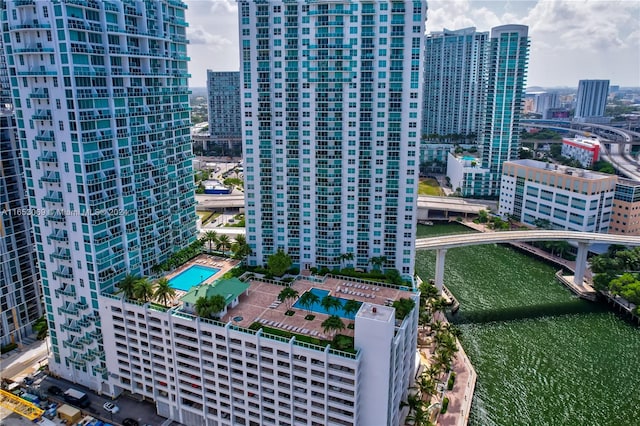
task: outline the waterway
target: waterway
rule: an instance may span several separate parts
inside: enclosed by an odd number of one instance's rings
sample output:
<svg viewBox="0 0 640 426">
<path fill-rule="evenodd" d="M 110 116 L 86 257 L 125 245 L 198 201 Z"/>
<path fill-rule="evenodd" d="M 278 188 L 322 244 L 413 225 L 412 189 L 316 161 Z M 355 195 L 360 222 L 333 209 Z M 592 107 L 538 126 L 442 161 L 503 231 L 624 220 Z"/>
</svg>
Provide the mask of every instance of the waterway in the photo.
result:
<svg viewBox="0 0 640 426">
<path fill-rule="evenodd" d="M 604 305 L 584 301 L 575 297 L 554 278 L 555 267 L 505 246 L 485 245 L 451 249 L 447 251 L 445 269 L 445 284 L 461 303 L 460 311 L 449 318 L 462 330 L 461 342 L 477 372 L 478 378 L 469 425 L 474 426 L 509 425 L 592 425 L 605 426 L 640 425 L 640 329 L 617 316 Z M 417 251 L 416 271 L 424 279 L 432 278 L 435 270 L 435 253 L 431 251 Z M 472 231 L 458 224 L 443 225 L 419 226 L 418 237 L 424 237 Z"/>
</svg>

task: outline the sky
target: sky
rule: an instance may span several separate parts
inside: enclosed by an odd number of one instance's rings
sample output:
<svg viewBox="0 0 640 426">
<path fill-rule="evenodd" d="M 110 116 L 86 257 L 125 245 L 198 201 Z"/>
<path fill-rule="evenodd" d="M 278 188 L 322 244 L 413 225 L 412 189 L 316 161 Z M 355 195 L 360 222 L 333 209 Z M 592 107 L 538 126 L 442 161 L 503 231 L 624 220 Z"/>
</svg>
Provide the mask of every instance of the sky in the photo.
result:
<svg viewBox="0 0 640 426">
<path fill-rule="evenodd" d="M 475 26 L 478 31 L 489 31 L 491 27 L 508 24 L 521 24 L 529 26 L 529 35 L 531 42 L 527 86 L 556 87 L 577 87 L 579 79 L 609 79 L 613 85 L 640 87 L 640 0 L 428 0 L 427 32 L 440 31 L 444 28 L 452 30 Z M 190 87 L 206 87 L 206 69 L 221 71 L 239 71 L 239 60 L 237 4 L 235 0 L 186 0 L 189 7 L 186 16 L 190 26 L 187 33 L 190 43 L 188 50 L 190 58 L 189 71 L 192 75 Z"/>
</svg>

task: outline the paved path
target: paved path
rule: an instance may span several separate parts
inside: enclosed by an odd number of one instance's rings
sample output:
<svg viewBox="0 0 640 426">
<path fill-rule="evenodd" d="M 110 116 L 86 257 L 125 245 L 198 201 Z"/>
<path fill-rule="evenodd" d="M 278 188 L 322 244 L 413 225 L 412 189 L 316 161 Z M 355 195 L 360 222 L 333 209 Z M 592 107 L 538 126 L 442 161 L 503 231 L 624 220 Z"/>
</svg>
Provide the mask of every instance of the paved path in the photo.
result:
<svg viewBox="0 0 640 426">
<path fill-rule="evenodd" d="M 447 412 L 438 416 L 437 421 L 437 426 L 462 426 L 467 425 L 471 408 L 473 395 L 477 378 L 476 373 L 459 341 L 458 342 L 458 352 L 452 364 L 452 369 L 456 374 L 456 378 L 452 391 L 446 391 L 445 395 L 449 400 L 448 408 Z"/>
<path fill-rule="evenodd" d="M 0 360 L 0 376 L 15 381 L 20 381 L 37 370 L 39 366 L 47 363 L 47 343 L 43 340 L 38 340 L 29 345 L 24 345 L 21 349 L 14 351 L 7 357 Z"/>
</svg>

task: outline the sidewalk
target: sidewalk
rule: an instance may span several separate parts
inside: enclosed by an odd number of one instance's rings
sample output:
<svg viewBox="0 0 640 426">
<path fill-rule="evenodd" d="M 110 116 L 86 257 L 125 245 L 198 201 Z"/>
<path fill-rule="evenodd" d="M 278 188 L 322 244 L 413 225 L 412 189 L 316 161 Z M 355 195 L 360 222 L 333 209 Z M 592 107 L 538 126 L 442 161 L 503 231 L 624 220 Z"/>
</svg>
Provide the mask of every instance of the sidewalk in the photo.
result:
<svg viewBox="0 0 640 426">
<path fill-rule="evenodd" d="M 467 425 L 471 408 L 472 400 L 477 378 L 476 373 L 459 341 L 458 342 L 458 351 L 452 364 L 452 371 L 456 373 L 454 385 L 452 390 L 446 390 L 445 395 L 449 400 L 448 408 L 446 413 L 438 415 L 437 422 L 437 426 L 462 426 Z"/>
</svg>

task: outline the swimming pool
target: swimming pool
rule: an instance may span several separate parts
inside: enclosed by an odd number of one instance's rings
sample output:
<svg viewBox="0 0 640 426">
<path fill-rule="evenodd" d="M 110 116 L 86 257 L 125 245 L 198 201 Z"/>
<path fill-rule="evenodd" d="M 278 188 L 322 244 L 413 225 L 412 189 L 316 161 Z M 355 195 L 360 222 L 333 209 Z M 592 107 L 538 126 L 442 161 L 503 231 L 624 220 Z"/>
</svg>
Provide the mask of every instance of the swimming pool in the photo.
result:
<svg viewBox="0 0 640 426">
<path fill-rule="evenodd" d="M 343 318 L 351 319 L 355 319 L 355 313 L 346 314 L 343 308 L 348 299 L 341 298 L 333 296 L 333 297 L 338 299 L 341 304 L 341 308 L 333 309 L 329 312 L 321 305 L 322 299 L 328 295 L 330 291 L 314 288 L 312 288 L 308 291 L 316 295 L 320 300 L 316 303 L 315 303 L 309 307 L 305 307 L 301 306 L 299 298 L 293 306 L 294 307 L 299 309 L 308 310 L 329 315 L 336 315 Z"/>
<path fill-rule="evenodd" d="M 219 269 L 207 267 L 199 265 L 193 265 L 168 281 L 172 288 L 184 291 L 189 291 L 194 286 L 198 284 L 219 272 Z"/>
</svg>

